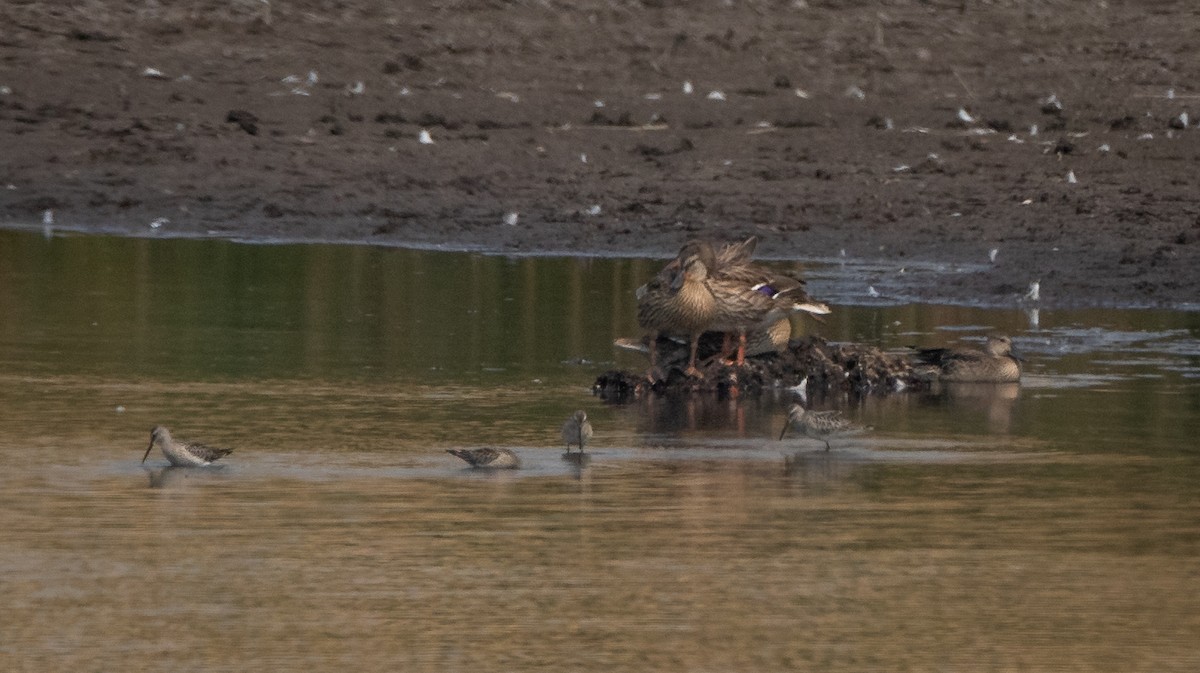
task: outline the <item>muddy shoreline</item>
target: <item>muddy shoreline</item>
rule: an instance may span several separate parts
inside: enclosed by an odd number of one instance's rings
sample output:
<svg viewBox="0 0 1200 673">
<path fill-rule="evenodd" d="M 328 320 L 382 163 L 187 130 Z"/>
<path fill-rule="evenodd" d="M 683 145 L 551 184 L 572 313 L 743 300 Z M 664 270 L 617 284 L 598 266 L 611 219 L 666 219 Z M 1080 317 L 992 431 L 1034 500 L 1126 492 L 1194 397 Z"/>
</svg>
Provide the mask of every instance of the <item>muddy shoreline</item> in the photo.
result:
<svg viewBox="0 0 1200 673">
<path fill-rule="evenodd" d="M 1200 9 L 1182 0 L 1141 7 L 1014 2 L 963 8 L 921 3 L 741 3 L 728 7 L 667 6 L 663 3 L 531 5 L 342 2 L 333 10 L 324 3 L 197 3 L 185 10 L 114 1 L 67 9 L 41 2 L 6 3 L 0 14 L 0 227 L 39 229 L 47 209 L 60 230 L 147 236 L 217 237 L 257 241 L 328 241 L 496 252 L 668 256 L 690 235 L 733 240 L 757 234 L 766 258 L 870 261 L 899 270 L 918 262 L 971 266 L 911 290 L 915 299 L 1006 306 L 1039 279 L 1045 306 L 1158 306 L 1200 309 L 1200 209 L 1196 95 L 1186 83 L 1200 81 L 1200 67 L 1179 21 L 1200 21 Z"/>
</svg>

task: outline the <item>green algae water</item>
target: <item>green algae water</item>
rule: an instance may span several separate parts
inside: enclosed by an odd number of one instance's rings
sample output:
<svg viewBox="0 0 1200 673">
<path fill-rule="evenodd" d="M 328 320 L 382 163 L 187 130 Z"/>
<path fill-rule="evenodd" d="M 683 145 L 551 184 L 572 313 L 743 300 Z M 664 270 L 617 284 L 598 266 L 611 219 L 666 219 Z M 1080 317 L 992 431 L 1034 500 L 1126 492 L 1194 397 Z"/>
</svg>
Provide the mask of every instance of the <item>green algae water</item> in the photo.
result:
<svg viewBox="0 0 1200 673">
<path fill-rule="evenodd" d="M 874 428 L 825 452 L 819 441 L 777 438 L 792 394 L 783 390 L 741 399 L 649 398 L 612 405 L 590 395 L 590 383 L 604 369 L 645 367 L 636 355 L 614 351 L 613 339 L 638 335 L 632 291 L 660 266 L 655 260 L 508 257 L 333 245 L 248 245 L 228 242 L 40 235 L 0 231 L 0 597 L 0 670 L 233 670 L 304 667 L 313 670 L 866 670 L 1191 671 L 1200 667 L 1200 575 L 1200 313 L 1137 310 L 1038 311 L 881 303 L 864 296 L 854 266 L 808 268 L 811 294 L 830 300 L 835 311 L 824 324 L 796 323 L 827 338 L 897 348 L 967 342 L 990 331 L 1010 334 L 1028 361 L 1021 386 L 980 386 L 821 401 Z M 169 470 L 158 452 L 139 464 L 155 423 L 183 438 L 236 447 L 221 469 Z M 526 469 L 496 474 L 468 470 L 444 448 L 506 445 L 521 455 Z M 597 428 L 586 467 L 562 459 L 558 427 L 581 407 Z"/>
</svg>

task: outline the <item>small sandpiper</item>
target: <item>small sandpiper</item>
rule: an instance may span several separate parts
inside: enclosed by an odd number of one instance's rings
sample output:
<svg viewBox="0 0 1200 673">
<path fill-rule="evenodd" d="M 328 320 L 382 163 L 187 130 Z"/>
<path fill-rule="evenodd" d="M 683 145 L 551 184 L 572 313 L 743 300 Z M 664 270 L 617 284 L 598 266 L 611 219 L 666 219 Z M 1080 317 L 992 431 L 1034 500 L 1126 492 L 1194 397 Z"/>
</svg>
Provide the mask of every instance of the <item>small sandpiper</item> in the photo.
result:
<svg viewBox="0 0 1200 673">
<path fill-rule="evenodd" d="M 929 379 L 950 382 L 1001 383 L 1011 383 L 1019 381 L 1022 371 L 1021 360 L 1013 351 L 1010 336 L 988 336 L 983 350 L 971 349 L 938 348 L 918 349 L 915 356 L 921 362 L 917 374 Z"/>
<path fill-rule="evenodd" d="M 585 411 L 578 410 L 562 425 L 562 437 L 566 444 L 568 454 L 572 445 L 578 445 L 582 454 L 586 443 L 593 435 L 593 430 Z"/>
<path fill-rule="evenodd" d="M 789 411 L 787 420 L 780 435 L 780 440 L 783 440 L 789 428 L 794 428 L 806 436 L 823 441 L 827 451 L 831 448 L 829 439 L 853 436 L 867 431 L 869 428 L 852 422 L 837 411 L 813 411 L 807 410 L 800 404 L 793 404 Z"/>
<path fill-rule="evenodd" d="M 232 448 L 217 448 L 198 443 L 184 442 L 174 440 L 166 427 L 160 425 L 154 427 L 151 432 L 150 442 L 142 460 L 143 465 L 150 452 L 157 443 L 163 454 L 173 466 L 184 467 L 206 466 L 233 452 Z"/>
<path fill-rule="evenodd" d="M 465 461 L 475 468 L 506 469 L 518 469 L 521 465 L 518 457 L 511 449 L 503 448 L 482 447 L 473 449 L 446 449 L 447 452 Z"/>
</svg>

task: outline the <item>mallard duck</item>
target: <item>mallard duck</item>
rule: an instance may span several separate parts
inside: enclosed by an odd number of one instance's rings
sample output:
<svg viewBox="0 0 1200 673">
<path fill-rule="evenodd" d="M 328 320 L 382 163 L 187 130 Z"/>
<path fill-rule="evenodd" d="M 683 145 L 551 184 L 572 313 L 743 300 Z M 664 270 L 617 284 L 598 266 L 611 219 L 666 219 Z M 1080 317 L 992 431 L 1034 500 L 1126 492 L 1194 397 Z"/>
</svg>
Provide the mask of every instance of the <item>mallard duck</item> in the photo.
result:
<svg viewBox="0 0 1200 673">
<path fill-rule="evenodd" d="M 447 452 L 465 461 L 475 468 L 506 469 L 518 469 L 520 465 L 519 457 L 511 450 L 506 448 L 481 447 L 472 449 L 446 449 Z"/>
<path fill-rule="evenodd" d="M 233 452 L 232 448 L 217 448 L 198 443 L 182 442 L 174 439 L 166 427 L 159 425 L 152 428 L 150 442 L 141 462 L 144 463 L 156 443 L 160 448 L 163 454 L 172 465 L 180 467 L 191 467 L 206 466 Z"/>
<path fill-rule="evenodd" d="M 808 411 L 803 405 L 796 403 L 790 408 L 787 420 L 780 435 L 780 440 L 783 440 L 789 428 L 793 428 L 807 436 L 825 442 L 827 452 L 831 447 L 829 440 L 833 438 L 848 437 L 866 432 L 869 428 L 853 422 L 837 411 Z"/>
<path fill-rule="evenodd" d="M 827 306 L 812 299 L 804 292 L 802 282 L 782 277 L 767 278 L 762 275 L 752 280 L 748 279 L 754 276 L 753 269 L 738 269 L 739 274 L 724 278 L 711 278 L 706 282 L 716 301 L 717 308 L 712 329 L 737 335 L 738 341 L 736 364 L 742 366 L 746 354 L 748 333 L 775 324 L 790 313 L 805 312 L 816 315 L 824 315 L 830 312 Z"/>
<path fill-rule="evenodd" d="M 929 379 L 951 382 L 1010 383 L 1019 381 L 1022 372 L 1021 359 L 1013 353 L 1011 337 L 1006 336 L 988 336 L 983 349 L 945 348 L 934 348 L 918 349 L 915 354 L 921 365 L 918 373 Z"/>
<path fill-rule="evenodd" d="M 672 274 L 669 282 L 664 283 L 658 278 L 645 286 L 639 298 L 637 318 L 640 326 L 650 332 L 650 357 L 652 373 L 656 372 L 657 364 L 656 343 L 659 333 L 687 335 L 689 339 L 690 355 L 685 372 L 688 376 L 702 376 L 695 366 L 697 345 L 700 335 L 710 327 L 716 315 L 716 302 L 707 283 L 707 268 L 697 255 L 689 255 Z"/>
<path fill-rule="evenodd" d="M 577 445 L 581 453 L 584 452 L 586 442 L 590 440 L 593 435 L 593 429 L 585 411 L 578 410 L 562 425 L 562 437 L 569 453 L 572 445 Z"/>
<path fill-rule="evenodd" d="M 778 321 L 791 312 L 804 312 L 814 315 L 824 315 L 830 312 L 828 306 L 811 298 L 804 289 L 805 281 L 795 276 L 781 273 L 753 264 L 751 258 L 758 239 L 752 236 L 742 242 L 724 245 L 718 250 L 707 240 L 693 240 L 684 244 L 676 258 L 665 266 L 656 277 L 636 291 L 640 306 L 645 297 L 659 291 L 677 274 L 683 260 L 695 258 L 703 264 L 706 270 L 705 282 L 716 300 L 716 314 L 709 329 L 738 337 L 736 364 L 741 367 L 747 354 L 747 334 L 753 335 L 756 330 L 770 328 L 773 337 L 782 331 Z M 730 349 L 727 341 L 722 350 L 722 357 L 728 356 Z M 652 355 L 652 367 L 656 364 Z"/>
</svg>

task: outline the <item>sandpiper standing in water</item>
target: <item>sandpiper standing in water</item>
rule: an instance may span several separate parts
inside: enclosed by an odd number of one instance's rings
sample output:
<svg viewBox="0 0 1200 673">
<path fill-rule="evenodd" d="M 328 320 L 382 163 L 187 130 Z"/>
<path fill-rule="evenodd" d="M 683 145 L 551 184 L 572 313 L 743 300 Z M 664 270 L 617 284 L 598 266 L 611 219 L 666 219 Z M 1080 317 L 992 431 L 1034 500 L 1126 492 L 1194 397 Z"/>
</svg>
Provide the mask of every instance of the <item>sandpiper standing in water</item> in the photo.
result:
<svg viewBox="0 0 1200 673">
<path fill-rule="evenodd" d="M 585 411 L 579 409 L 562 425 L 562 437 L 569 453 L 572 445 L 578 445 L 581 453 L 584 452 L 586 442 L 590 440 L 593 435 L 593 429 Z"/>
<path fill-rule="evenodd" d="M 166 459 L 174 466 L 183 467 L 207 466 L 234 451 L 230 448 L 217 448 L 198 443 L 183 442 L 175 440 L 166 427 L 160 425 L 154 427 L 151 432 L 150 442 L 142 460 L 143 464 L 152 450 L 157 443 Z"/>
<path fill-rule="evenodd" d="M 832 438 L 849 437 L 865 432 L 869 429 L 851 421 L 837 411 L 811 411 L 806 409 L 800 404 L 793 404 L 789 411 L 787 420 L 780 435 L 782 441 L 790 427 L 807 436 L 825 442 L 827 452 L 831 447 L 829 440 Z"/>
<path fill-rule="evenodd" d="M 505 469 L 518 469 L 520 465 L 519 457 L 510 449 L 504 448 L 483 447 L 472 449 L 446 449 L 447 452 L 465 461 L 473 467 L 478 468 Z"/>
</svg>

